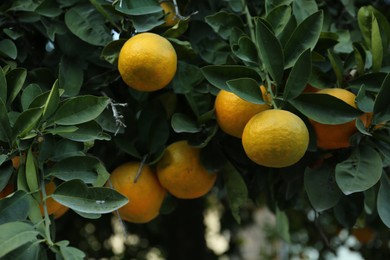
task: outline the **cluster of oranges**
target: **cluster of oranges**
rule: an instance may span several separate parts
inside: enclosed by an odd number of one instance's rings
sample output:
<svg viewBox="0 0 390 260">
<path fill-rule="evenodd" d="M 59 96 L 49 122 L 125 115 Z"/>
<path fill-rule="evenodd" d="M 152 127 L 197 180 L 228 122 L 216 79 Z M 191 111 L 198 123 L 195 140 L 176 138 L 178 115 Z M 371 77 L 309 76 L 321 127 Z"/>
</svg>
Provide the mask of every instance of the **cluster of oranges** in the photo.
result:
<svg viewBox="0 0 390 260">
<path fill-rule="evenodd" d="M 265 95 L 266 91 L 262 85 L 261 88 L 265 104 L 254 104 L 248 101 L 242 99 L 233 93 L 222 90 L 218 93 L 215 103 L 215 112 L 217 121 L 221 129 L 228 134 L 242 139 L 242 143 L 247 156 L 256 163 L 264 166 L 277 168 L 290 166 L 298 162 L 304 155 L 307 149 L 309 141 L 309 133 L 306 125 L 299 117 L 288 111 L 276 109 L 272 109 L 269 101 L 271 96 Z M 346 148 L 350 146 L 350 137 L 357 132 L 355 120 L 341 124 L 323 124 L 311 119 L 308 119 L 315 133 L 317 146 L 321 150 L 328 150 Z M 330 88 L 318 90 L 310 86 L 307 92 L 315 92 L 321 94 L 327 94 L 337 98 L 343 101 L 352 107 L 357 108 L 355 101 L 355 94 L 345 89 L 337 88 Z M 366 127 L 370 124 L 369 115 L 365 114 L 360 118 Z"/>
</svg>

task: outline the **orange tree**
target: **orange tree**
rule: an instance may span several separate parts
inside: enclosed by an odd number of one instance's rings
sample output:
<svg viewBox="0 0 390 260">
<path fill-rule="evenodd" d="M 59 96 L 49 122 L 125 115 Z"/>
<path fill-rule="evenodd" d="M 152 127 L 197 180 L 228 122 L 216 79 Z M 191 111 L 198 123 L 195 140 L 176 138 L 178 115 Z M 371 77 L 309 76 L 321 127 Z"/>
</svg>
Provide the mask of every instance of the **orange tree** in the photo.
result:
<svg viewBox="0 0 390 260">
<path fill-rule="evenodd" d="M 105 240 L 112 232 L 110 218 L 123 219 L 123 228 L 147 238 L 151 247 L 159 247 L 167 259 L 215 259 L 215 255 L 206 249 L 202 213 L 211 195 L 224 207 L 230 209 L 221 218 L 222 228 L 235 233 L 239 227 L 251 221 L 252 205 L 268 208 L 276 215 L 276 235 L 287 242 L 315 247 L 321 256 L 334 252 L 345 243 L 338 235 L 341 229 L 352 235 L 366 230 L 370 232 L 358 250 L 367 258 L 388 257 L 390 217 L 390 141 L 389 134 L 390 104 L 389 47 L 390 41 L 389 6 L 387 1 L 279 0 L 251 1 L 192 1 L 124 0 L 114 1 L 92 0 L 8 0 L 0 2 L 0 258 L 41 259 L 83 259 L 86 255 L 100 257 L 113 255 L 111 250 L 95 248 L 79 229 L 93 222 L 99 232 L 94 239 Z M 228 125 L 241 131 L 233 135 L 218 125 L 214 103 L 219 91 L 230 92 L 238 102 L 221 103 Z M 145 258 L 148 245 L 123 251 L 122 258 Z M 187 199 L 174 196 L 178 187 L 185 193 L 200 194 Z M 255 105 L 264 106 L 252 118 L 245 109 Z M 131 173 L 121 168 L 120 175 L 109 174 L 121 165 L 132 165 Z M 232 240 L 228 254 L 238 254 L 238 245 Z M 131 224 L 133 218 L 147 222 L 143 224 Z M 170 145 L 181 142 L 183 150 Z M 12 165 L 18 158 L 19 166 Z M 161 186 L 159 178 L 166 179 Z"/>
</svg>

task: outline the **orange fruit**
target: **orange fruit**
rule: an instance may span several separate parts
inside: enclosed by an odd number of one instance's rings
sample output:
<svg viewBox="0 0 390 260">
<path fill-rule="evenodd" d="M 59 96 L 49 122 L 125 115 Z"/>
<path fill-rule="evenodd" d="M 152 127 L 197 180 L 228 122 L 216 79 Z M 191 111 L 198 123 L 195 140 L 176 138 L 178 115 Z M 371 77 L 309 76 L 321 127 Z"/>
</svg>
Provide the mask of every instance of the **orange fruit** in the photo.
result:
<svg viewBox="0 0 390 260">
<path fill-rule="evenodd" d="M 309 84 L 308 83 L 303 91 L 305 93 L 312 93 L 320 91 L 318 90 L 320 89 L 316 88 Z"/>
<path fill-rule="evenodd" d="M 4 187 L 5 188 L 1 191 L 0 192 L 0 199 L 5 197 L 12 193 L 14 191 L 14 187 L 13 184 L 9 183 Z"/>
<path fill-rule="evenodd" d="M 165 23 L 162 25 L 170 27 L 176 24 L 179 20 L 179 19 L 176 15 L 175 7 L 173 3 L 170 1 L 163 1 L 159 3 L 161 4 L 160 5 L 163 10 L 165 17 Z"/>
<path fill-rule="evenodd" d="M 177 56 L 175 50 L 170 42 L 160 35 L 153 33 L 140 33 L 128 39 L 120 50 L 118 62 L 118 70 L 124 82 L 130 87 L 140 91 L 155 91 L 166 87 L 173 78 L 176 72 L 177 66 Z"/>
<path fill-rule="evenodd" d="M 247 155 L 251 160 L 260 165 L 277 168 L 286 167 L 294 164 L 300 160 L 304 155 L 307 149 L 309 142 L 309 132 L 304 122 L 296 115 L 288 111 L 272 109 L 273 110 L 266 110 L 257 114 L 251 118 L 245 127 L 242 137 L 242 142 L 244 150 Z"/>
<path fill-rule="evenodd" d="M 252 116 L 260 112 L 271 108 L 271 106 L 267 103 L 270 102 L 270 97 L 266 95 L 266 90 L 264 86 L 260 86 L 263 94 L 263 99 L 266 101 L 266 104 L 255 104 L 251 102 L 245 100 L 233 93 L 225 90 L 221 90 L 217 95 L 215 102 L 215 114 L 217 122 L 220 128 L 226 133 L 237 138 L 241 138 L 245 126 Z"/>
<path fill-rule="evenodd" d="M 52 215 L 53 214 L 55 218 L 57 218 L 63 215 L 68 209 L 69 208 L 59 203 L 52 198 L 50 197 L 49 196 L 46 200 L 46 208 L 47 206 L 48 215 Z M 49 181 L 45 186 L 45 191 L 47 196 L 53 194 L 56 188 L 54 181 Z M 40 205 L 40 210 L 43 217 L 44 215 L 44 210 L 42 202 Z M 62 211 L 62 214 L 58 214 L 61 213 Z"/>
<path fill-rule="evenodd" d="M 200 197 L 208 193 L 211 189 L 216 181 L 217 175 L 216 173 L 209 173 L 202 165 L 200 161 L 200 149 L 191 146 L 185 141 L 179 141 L 169 145 L 166 149 L 163 156 L 157 164 L 157 175 L 161 185 L 169 191 L 173 195 L 178 198 L 185 199 L 191 199 Z"/>
<path fill-rule="evenodd" d="M 15 156 L 11 159 L 13 167 L 17 170 L 19 169 L 20 163 L 20 156 Z"/>
<path fill-rule="evenodd" d="M 355 120 L 346 123 L 333 125 L 327 124 L 323 124 L 310 119 L 310 121 L 314 129 L 316 135 L 317 141 L 317 146 L 322 149 L 326 150 L 330 149 L 334 149 L 345 148 L 350 146 L 349 140 L 352 135 L 358 131 L 355 125 Z M 343 101 L 353 107 L 357 108 L 355 101 L 356 96 L 351 92 L 347 90 L 339 88 L 328 88 L 317 91 L 317 93 L 326 94 L 331 95 Z M 366 126 L 368 118 L 361 117 Z"/>
<path fill-rule="evenodd" d="M 113 188 L 128 198 L 129 202 L 118 210 L 121 218 L 129 222 L 138 223 L 145 223 L 150 221 L 157 217 L 167 191 L 161 186 L 155 174 L 148 165 L 143 165 L 139 178 L 135 181 L 139 169 L 141 165 L 139 162 L 128 162 L 119 166 L 111 173 L 110 180 Z"/>
<path fill-rule="evenodd" d="M 351 233 L 360 243 L 365 244 L 369 243 L 371 241 L 375 238 L 375 231 L 369 227 L 366 226 L 366 227 L 352 229 Z"/>
</svg>

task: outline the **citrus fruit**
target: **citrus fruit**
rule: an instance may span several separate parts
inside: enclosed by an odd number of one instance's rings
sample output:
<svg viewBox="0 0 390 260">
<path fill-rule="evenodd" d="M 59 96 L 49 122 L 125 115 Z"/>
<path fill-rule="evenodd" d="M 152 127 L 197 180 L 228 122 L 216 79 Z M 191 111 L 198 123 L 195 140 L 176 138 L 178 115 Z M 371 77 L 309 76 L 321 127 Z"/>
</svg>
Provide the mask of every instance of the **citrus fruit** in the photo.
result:
<svg viewBox="0 0 390 260">
<path fill-rule="evenodd" d="M 260 165 L 277 168 L 286 167 L 294 164 L 300 160 L 306 152 L 309 142 L 309 135 L 308 130 L 304 122 L 296 115 L 288 111 L 272 109 L 273 110 L 266 110 L 257 114 L 251 118 L 245 127 L 242 137 L 242 142 L 244 150 L 247 155 L 251 160 Z"/>
<path fill-rule="evenodd" d="M 12 193 L 14 191 L 14 187 L 12 183 L 8 183 L 3 189 L 4 190 L 0 191 L 0 199 L 5 197 Z"/>
<path fill-rule="evenodd" d="M 139 170 L 142 165 L 138 162 L 128 162 L 119 166 L 111 173 L 110 180 L 113 188 L 128 198 L 129 202 L 118 210 L 121 218 L 129 222 L 138 223 L 146 223 L 157 217 L 167 191 L 161 186 L 155 174 L 148 165 L 143 165 L 139 177 L 136 179 Z"/>
<path fill-rule="evenodd" d="M 67 210 L 69 208 L 59 203 L 52 198 L 50 197 L 48 197 L 46 200 L 46 205 L 48 213 L 48 215 L 54 215 L 55 219 L 63 215 L 61 213 L 61 215 L 56 212 L 60 212 L 65 211 L 63 212 L 64 214 Z M 54 193 L 56 186 L 53 180 L 45 184 L 45 191 L 47 196 L 49 196 Z M 44 212 L 43 203 L 40 203 L 40 209 L 42 216 L 44 216 Z M 58 216 L 56 218 L 56 215 L 60 215 Z"/>
<path fill-rule="evenodd" d="M 355 120 L 341 124 L 332 125 L 328 124 L 323 124 L 310 119 L 310 121 L 314 129 L 316 135 L 317 143 L 317 147 L 326 150 L 330 149 L 334 149 L 345 148 L 350 146 L 349 140 L 352 135 L 358 131 L 355 125 Z M 343 101 L 353 107 L 357 108 L 355 101 L 356 96 L 351 92 L 347 90 L 339 88 L 328 88 L 317 91 L 317 93 L 323 94 L 327 94 L 335 97 Z M 363 115 L 361 118 L 366 126 L 368 118 Z"/>
<path fill-rule="evenodd" d="M 120 50 L 118 62 L 118 70 L 124 82 L 130 87 L 140 91 L 155 91 L 164 88 L 173 78 L 176 72 L 177 66 L 177 56 L 175 50 L 169 41 L 160 35 L 153 33 L 140 33 L 128 39 Z"/>
<path fill-rule="evenodd" d="M 13 156 L 15 157 L 11 157 L 13 158 L 11 159 L 13 167 L 17 170 L 19 169 L 20 163 L 20 156 Z"/>
<path fill-rule="evenodd" d="M 176 24 L 179 20 L 177 16 L 176 15 L 175 8 L 174 4 L 170 1 L 163 1 L 159 3 L 161 4 L 160 5 L 163 10 L 165 17 L 165 23 L 162 25 L 170 27 Z"/>
<path fill-rule="evenodd" d="M 217 175 L 216 173 L 209 173 L 202 165 L 200 159 L 200 149 L 191 146 L 185 141 L 179 141 L 169 145 L 166 149 L 163 156 L 157 164 L 157 175 L 161 185 L 167 189 L 171 194 L 178 198 L 185 199 L 191 199 L 201 197 L 210 191 L 216 181 Z"/>
<path fill-rule="evenodd" d="M 367 227 L 356 228 L 352 229 L 351 233 L 360 243 L 365 244 L 369 243 L 371 241 L 375 238 L 375 232 L 372 228 L 365 226 Z"/>
<path fill-rule="evenodd" d="M 270 98 L 266 94 L 265 96 L 266 91 L 264 86 L 261 86 L 263 97 L 267 104 L 255 104 L 251 102 L 245 100 L 233 93 L 225 90 L 221 90 L 217 95 L 215 102 L 215 114 L 217 122 L 219 126 L 224 132 L 228 134 L 236 137 L 241 138 L 245 126 L 252 116 L 260 112 L 272 108 L 268 103 Z"/>
</svg>

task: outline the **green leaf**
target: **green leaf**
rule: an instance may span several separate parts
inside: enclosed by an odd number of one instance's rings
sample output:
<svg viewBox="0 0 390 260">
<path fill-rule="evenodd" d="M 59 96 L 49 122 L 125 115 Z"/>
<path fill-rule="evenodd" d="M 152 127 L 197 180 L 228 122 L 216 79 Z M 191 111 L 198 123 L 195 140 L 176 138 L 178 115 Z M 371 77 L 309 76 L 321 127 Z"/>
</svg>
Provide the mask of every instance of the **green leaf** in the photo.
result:
<svg viewBox="0 0 390 260">
<path fill-rule="evenodd" d="M 0 99 L 0 140 L 6 142 L 10 141 L 11 140 L 11 136 L 12 134 L 10 122 L 8 116 L 7 110 L 5 105 L 2 99 Z"/>
<path fill-rule="evenodd" d="M 9 39 L 5 39 L 0 41 L 0 55 L 2 55 L 12 59 L 15 60 L 17 56 L 17 48 L 13 41 L 12 41 Z"/>
<path fill-rule="evenodd" d="M 333 209 L 333 213 L 338 222 L 344 227 L 348 229 L 352 228 L 356 223 L 357 220 L 362 213 L 364 208 L 364 200 L 363 193 L 355 193 L 348 196 L 342 196 L 337 204 Z"/>
<path fill-rule="evenodd" d="M 180 113 L 176 113 L 172 116 L 171 121 L 171 125 L 173 129 L 176 133 L 197 133 L 201 131 L 202 130 L 201 128 L 196 121 L 188 115 L 186 114 Z"/>
<path fill-rule="evenodd" d="M 56 134 L 64 138 L 66 138 L 73 141 L 81 142 L 85 142 L 97 140 L 110 140 L 111 138 L 108 134 L 104 133 L 102 128 L 101 127 L 98 123 L 94 121 L 90 121 L 82 124 L 77 125 L 77 128 L 73 131 L 57 131 Z"/>
<path fill-rule="evenodd" d="M 258 83 L 254 80 L 250 78 L 238 78 L 240 79 L 235 79 L 227 81 L 227 84 L 230 90 L 230 92 L 232 92 L 241 98 L 247 101 L 257 104 L 265 104 L 263 97 L 262 92 Z"/>
<path fill-rule="evenodd" d="M 162 9 L 156 1 L 152 0 L 144 0 L 142 1 L 120 1 L 120 2 L 116 4 L 115 9 L 120 12 L 129 15 L 139 16 L 144 15 L 148 15 L 156 13 L 161 13 Z"/>
<path fill-rule="evenodd" d="M 251 78 L 260 83 L 263 81 L 260 76 L 255 70 L 250 68 L 246 66 L 234 65 L 209 65 L 202 68 L 201 70 L 204 76 L 211 84 L 220 89 L 223 89 L 228 91 L 230 90 L 226 83 L 228 81 L 233 79 L 242 78 Z"/>
<path fill-rule="evenodd" d="M 17 221 L 22 221 L 26 220 L 27 217 L 29 212 L 29 204 L 28 197 L 29 195 L 24 191 L 19 190 L 15 192 L 12 196 L 6 198 L 0 199 L 0 224 L 3 224 L 8 222 Z"/>
<path fill-rule="evenodd" d="M 71 32 L 84 41 L 92 45 L 99 46 L 104 46 L 110 42 L 112 38 L 108 29 L 105 24 L 104 17 L 95 9 L 93 5 L 89 4 L 79 4 L 69 9 L 65 14 L 65 23 Z"/>
<path fill-rule="evenodd" d="M 49 95 L 44 105 L 43 110 L 43 118 L 46 119 L 55 113 L 59 105 L 60 99 L 59 85 L 58 80 L 53 84 L 53 85 Z"/>
<path fill-rule="evenodd" d="M 293 12 L 298 22 L 301 22 L 306 18 L 314 13 L 318 11 L 318 7 L 316 1 L 314 0 L 296 0 L 294 1 L 293 2 Z"/>
<path fill-rule="evenodd" d="M 13 1 L 12 2 L 12 6 L 7 10 L 18 11 L 28 11 L 32 12 L 45 0 L 39 0 L 35 1 L 31 0 L 15 0 Z"/>
<path fill-rule="evenodd" d="M 293 66 L 301 53 L 307 49 L 313 50 L 319 38 L 322 29 L 323 21 L 323 11 L 319 11 L 311 15 L 306 18 L 300 23 L 294 31 L 284 47 L 285 64 L 285 68 L 289 68 Z"/>
<path fill-rule="evenodd" d="M 349 87 L 352 88 L 358 89 L 363 85 L 364 85 L 367 91 L 379 92 L 379 90 L 383 82 L 387 75 L 387 73 L 380 72 L 378 73 L 368 73 L 354 79 L 349 82 Z"/>
<path fill-rule="evenodd" d="M 0 65 L 0 100 L 2 100 L 5 104 L 7 101 L 7 83 L 6 76 L 3 70 Z"/>
<path fill-rule="evenodd" d="M 149 31 L 158 26 L 163 24 L 164 22 L 165 21 L 161 18 L 163 17 L 163 13 L 161 12 L 157 12 L 159 13 L 154 13 L 145 15 L 141 15 L 131 16 L 131 20 L 134 27 L 137 32 L 145 32 Z"/>
<path fill-rule="evenodd" d="M 358 72 L 359 75 L 363 75 L 365 71 L 366 55 L 364 48 L 360 45 L 362 44 L 354 43 L 353 42 L 354 55 L 357 68 Z"/>
<path fill-rule="evenodd" d="M 299 96 L 305 88 L 309 80 L 311 73 L 311 52 L 309 48 L 299 56 L 288 77 L 283 95 L 284 100 L 288 100 L 293 99 Z"/>
<path fill-rule="evenodd" d="M 234 27 L 242 28 L 244 27 L 240 17 L 232 13 L 229 13 L 225 11 L 221 11 L 205 17 L 205 19 L 206 23 L 210 25 L 212 29 L 224 39 L 228 39 Z"/>
<path fill-rule="evenodd" d="M 32 83 L 34 84 L 29 84 L 23 91 L 21 97 L 21 102 L 23 110 L 27 110 L 34 99 L 41 94 L 42 94 L 42 90 L 39 86 L 38 84 Z"/>
<path fill-rule="evenodd" d="M 382 44 L 382 38 L 380 30 L 377 19 L 373 16 L 371 35 L 371 42 L 372 62 L 372 68 L 373 72 L 379 72 L 382 66 L 382 63 L 384 51 L 384 47 Z"/>
<path fill-rule="evenodd" d="M 93 120 L 99 116 L 109 103 L 109 98 L 105 97 L 99 97 L 88 95 L 83 96 L 79 96 L 66 100 L 58 109 L 55 115 L 55 123 L 61 125 L 75 125 L 87 122 Z"/>
<path fill-rule="evenodd" d="M 212 141 L 200 151 L 200 159 L 201 163 L 209 172 L 216 173 L 222 171 L 225 166 L 227 162 L 227 159 L 224 152 L 220 146 L 217 142 Z"/>
<path fill-rule="evenodd" d="M 248 36 L 243 36 L 238 39 L 238 40 L 237 44 L 232 45 L 232 50 L 235 55 L 243 61 L 248 63 L 249 64 L 255 65 L 259 62 L 257 50 L 255 45 L 252 41 Z"/>
<path fill-rule="evenodd" d="M 361 115 L 363 113 L 341 100 L 330 95 L 326 94 L 314 93 L 308 94 L 303 94 L 292 100 L 288 102 L 298 110 L 309 118 L 320 123 L 327 124 L 340 124 L 352 121 Z"/>
<path fill-rule="evenodd" d="M 14 170 L 12 164 L 7 155 L 3 154 L 1 154 L 0 157 L 0 173 L 1 171 L 0 178 L 0 191 L 4 191 L 3 190 L 7 185 L 9 182 L 11 177 Z"/>
<path fill-rule="evenodd" d="M 195 87 L 204 80 L 204 78 L 199 67 L 185 62 L 179 61 L 178 64 L 176 73 L 174 78 L 172 82 L 172 86 L 175 93 L 182 94 L 188 93 L 194 90 Z"/>
<path fill-rule="evenodd" d="M 65 90 L 64 95 L 67 96 L 77 96 L 80 91 L 83 81 L 84 74 L 82 66 L 79 61 L 78 61 L 73 58 L 69 58 L 64 55 L 61 59 L 59 66 L 59 79 L 58 81 L 59 87 Z"/>
<path fill-rule="evenodd" d="M 373 148 L 369 146 L 357 146 L 353 151 L 351 155 L 348 159 L 337 164 L 336 169 L 336 180 L 338 185 L 344 194 L 348 195 L 352 193 L 364 191 L 370 188 L 376 184 L 379 180 L 382 174 L 382 162 L 380 154 Z"/>
<path fill-rule="evenodd" d="M 307 193 L 309 200 L 314 209 L 319 212 L 324 211 L 331 208 L 335 206 L 342 194 L 339 188 L 336 183 L 335 178 L 335 168 L 325 164 L 318 168 L 313 169 L 309 168 L 306 168 L 304 177 L 304 181 L 305 189 Z"/>
<path fill-rule="evenodd" d="M 237 223 L 241 223 L 240 209 L 244 206 L 248 199 L 248 190 L 246 185 L 242 177 L 239 173 L 234 167 L 234 166 L 229 163 L 227 163 L 223 171 L 223 176 L 226 190 L 231 211 L 233 216 Z"/>
<path fill-rule="evenodd" d="M 278 35 L 282 32 L 286 25 L 289 21 L 291 17 L 291 6 L 287 5 L 280 5 L 267 14 L 266 19 L 267 21 L 271 26 L 276 35 Z"/>
<path fill-rule="evenodd" d="M 376 124 L 381 123 L 381 122 L 390 120 L 390 103 L 388 102 L 390 98 L 390 72 L 385 78 L 382 83 L 378 94 L 375 100 L 374 107 L 374 112 L 373 123 Z"/>
<path fill-rule="evenodd" d="M 39 190 L 38 178 L 37 171 L 37 167 L 35 157 L 32 151 L 32 147 L 29 148 L 26 158 L 26 168 L 25 168 L 27 184 L 29 188 L 30 191 L 34 192 Z"/>
<path fill-rule="evenodd" d="M 342 87 L 344 84 L 344 70 L 342 61 L 339 55 L 336 54 L 331 50 L 329 48 L 328 53 L 328 57 L 332 66 L 332 67 L 337 79 L 337 85 L 338 87 Z"/>
<path fill-rule="evenodd" d="M 390 228 L 390 206 L 388 202 L 389 202 L 390 198 L 390 181 L 386 174 L 383 174 L 383 175 L 381 179 L 381 184 L 378 193 L 377 202 L 377 206 L 378 214 L 383 223 L 389 228 Z"/>
<path fill-rule="evenodd" d="M 68 207 L 77 211 L 87 213 L 100 214 L 109 213 L 123 206 L 128 203 L 128 199 L 124 196 L 114 190 L 109 188 L 95 187 L 89 187 L 80 180 L 72 180 L 60 184 L 52 195 L 52 198 L 58 202 Z"/>
<path fill-rule="evenodd" d="M 73 157 L 68 157 L 62 160 L 57 163 L 50 169 L 49 174 L 58 178 L 62 180 L 67 181 L 75 179 L 79 179 L 86 183 L 90 184 L 94 183 L 97 179 L 97 168 L 100 162 L 97 158 L 89 156 L 75 156 Z"/>
<path fill-rule="evenodd" d="M 0 225 L 0 258 L 4 256 L 10 252 L 27 243 L 33 241 L 37 241 L 38 230 L 37 232 L 32 225 L 22 222 L 8 222 Z"/>
<path fill-rule="evenodd" d="M 276 232 L 280 238 L 281 238 L 285 241 L 288 242 L 290 241 L 289 222 L 286 212 L 282 211 L 278 208 L 276 208 Z"/>
<path fill-rule="evenodd" d="M 83 253 L 80 249 L 74 247 L 66 246 L 60 246 L 60 251 L 63 258 L 67 260 L 71 260 L 84 259 L 86 255 L 85 255 L 84 251 Z"/>
<path fill-rule="evenodd" d="M 267 16 L 272 10 L 273 10 L 277 7 L 283 5 L 289 5 L 294 1 L 292 0 L 268 0 L 266 1 L 265 2 L 265 7 Z"/>
<path fill-rule="evenodd" d="M 17 138 L 18 137 L 22 138 L 31 133 L 30 132 L 30 131 L 38 127 L 38 124 L 41 118 L 42 114 L 42 109 L 40 108 L 31 108 L 21 113 L 16 120 L 12 130 L 13 135 L 13 139 Z"/>
<path fill-rule="evenodd" d="M 77 156 L 82 156 L 84 155 L 83 148 L 84 150 L 84 145 L 83 143 L 75 142 L 67 139 L 63 139 L 56 143 L 56 145 L 50 150 L 54 151 L 54 153 L 50 158 L 50 160 L 55 161 L 59 161 L 64 159 L 68 157 Z"/>
<path fill-rule="evenodd" d="M 119 53 L 121 49 L 126 41 L 125 39 L 120 39 L 118 40 L 112 41 L 106 45 L 103 49 L 100 57 L 111 64 L 117 66 L 118 59 L 119 57 Z"/>
<path fill-rule="evenodd" d="M 266 21 L 259 18 L 255 20 L 255 27 L 257 46 L 258 44 L 260 58 L 263 63 L 265 70 L 269 73 L 273 80 L 279 83 L 282 81 L 284 69 L 284 59 L 282 47 L 279 41 L 276 37 L 274 33 L 269 28 Z"/>
<path fill-rule="evenodd" d="M 6 74 L 6 80 L 8 84 L 8 90 L 9 90 L 8 94 L 7 105 L 10 106 L 10 105 L 14 100 L 19 93 L 22 88 L 27 76 L 27 70 L 23 68 L 17 68 L 10 71 Z"/>
<path fill-rule="evenodd" d="M 365 85 L 362 85 L 358 92 L 358 93 L 355 99 L 356 104 L 359 109 L 364 112 L 372 112 L 374 108 L 374 101 L 371 97 L 367 95 L 367 91 L 366 90 Z"/>
</svg>

